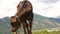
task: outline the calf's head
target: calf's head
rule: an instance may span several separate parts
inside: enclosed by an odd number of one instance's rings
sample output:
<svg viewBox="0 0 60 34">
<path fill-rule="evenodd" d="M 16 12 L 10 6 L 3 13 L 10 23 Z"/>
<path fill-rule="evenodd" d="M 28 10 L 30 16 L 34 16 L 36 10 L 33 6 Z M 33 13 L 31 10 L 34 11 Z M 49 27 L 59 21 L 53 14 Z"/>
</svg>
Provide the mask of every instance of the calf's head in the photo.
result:
<svg viewBox="0 0 60 34">
<path fill-rule="evenodd" d="M 11 21 L 12 31 L 12 32 L 16 32 L 21 25 L 21 24 L 17 18 L 16 16 L 12 16 L 10 20 Z"/>
</svg>

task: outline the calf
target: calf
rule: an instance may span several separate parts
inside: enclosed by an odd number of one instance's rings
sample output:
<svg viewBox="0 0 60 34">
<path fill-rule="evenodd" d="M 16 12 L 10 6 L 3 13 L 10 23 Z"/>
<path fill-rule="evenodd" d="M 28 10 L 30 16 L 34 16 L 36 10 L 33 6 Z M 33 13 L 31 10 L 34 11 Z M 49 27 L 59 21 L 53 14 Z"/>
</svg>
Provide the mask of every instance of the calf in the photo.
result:
<svg viewBox="0 0 60 34">
<path fill-rule="evenodd" d="M 17 29 L 19 28 L 19 26 L 22 24 L 23 25 L 23 29 L 24 29 L 24 34 L 26 34 L 26 28 L 28 32 L 28 34 L 32 34 L 32 21 L 33 21 L 33 7 L 32 7 L 32 4 L 29 1 L 25 0 L 21 2 L 17 5 L 17 11 L 16 13 L 15 16 L 11 17 L 12 32 L 16 32 Z M 19 22 L 19 20 L 21 21 Z M 18 16 L 16 17 L 16 16 Z M 27 21 L 29 21 L 27 22 Z M 28 22 L 30 22 L 28 23 Z M 17 18 L 18 17 L 18 18 Z"/>
</svg>

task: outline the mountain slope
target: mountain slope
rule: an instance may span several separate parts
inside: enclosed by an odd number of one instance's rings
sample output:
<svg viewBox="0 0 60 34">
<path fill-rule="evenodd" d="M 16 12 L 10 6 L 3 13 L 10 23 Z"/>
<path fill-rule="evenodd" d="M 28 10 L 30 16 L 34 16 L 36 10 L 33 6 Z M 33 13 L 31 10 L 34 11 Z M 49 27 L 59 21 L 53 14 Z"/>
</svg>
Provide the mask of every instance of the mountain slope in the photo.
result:
<svg viewBox="0 0 60 34">
<path fill-rule="evenodd" d="M 49 18 L 50 20 L 54 22 L 54 21 L 60 23 L 60 19 L 56 18 Z"/>
<path fill-rule="evenodd" d="M 45 17 L 37 14 L 34 14 L 33 25 L 33 30 L 38 30 L 47 28 L 51 28 L 60 27 L 60 20 L 59 22 L 60 19 L 52 18 Z M 10 21 L 10 17 L 3 17 L 5 18 L 1 18 L 0 21 L 0 34 L 9 34 L 10 33 L 11 34 L 11 28 Z"/>
<path fill-rule="evenodd" d="M 55 27 L 60 27 L 60 23 L 57 21 L 60 20 L 60 19 L 56 20 L 57 18 L 48 18 L 48 17 L 45 17 L 37 14 L 34 14 L 34 20 L 33 20 L 33 24 L 34 24 L 33 27 L 36 27 L 32 29 L 56 28 Z M 34 26 L 35 25 L 35 26 Z"/>
</svg>

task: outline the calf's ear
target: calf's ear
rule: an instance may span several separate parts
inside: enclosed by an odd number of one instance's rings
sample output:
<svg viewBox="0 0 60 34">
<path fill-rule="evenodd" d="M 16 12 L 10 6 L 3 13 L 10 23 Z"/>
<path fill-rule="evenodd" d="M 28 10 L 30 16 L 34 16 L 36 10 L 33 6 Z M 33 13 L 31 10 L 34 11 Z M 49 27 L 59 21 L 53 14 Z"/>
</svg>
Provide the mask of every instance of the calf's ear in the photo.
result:
<svg viewBox="0 0 60 34">
<path fill-rule="evenodd" d="M 17 17 L 13 17 L 12 19 L 11 17 L 11 22 L 13 22 L 13 23 L 17 21 L 16 18 Z"/>
</svg>

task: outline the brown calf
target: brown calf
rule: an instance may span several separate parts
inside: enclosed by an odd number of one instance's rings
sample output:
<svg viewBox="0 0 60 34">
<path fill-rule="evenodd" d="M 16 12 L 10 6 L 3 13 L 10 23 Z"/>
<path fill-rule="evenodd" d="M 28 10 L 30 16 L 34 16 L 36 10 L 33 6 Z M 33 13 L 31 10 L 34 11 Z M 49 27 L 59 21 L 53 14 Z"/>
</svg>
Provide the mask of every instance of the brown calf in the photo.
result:
<svg viewBox="0 0 60 34">
<path fill-rule="evenodd" d="M 17 5 L 17 13 L 15 14 L 15 16 L 11 17 L 12 32 L 16 32 L 16 31 L 19 27 L 21 25 L 22 22 L 22 25 L 23 25 L 23 29 L 24 29 L 24 34 L 26 34 L 26 28 L 28 32 L 28 34 L 32 34 L 32 20 L 33 20 L 33 8 L 32 8 L 32 4 L 29 1 L 26 0 L 21 2 Z M 19 19 L 20 19 L 20 22 L 19 22 Z M 16 17 L 16 16 L 18 16 Z M 27 22 L 27 21 L 29 21 Z M 30 22 L 28 23 L 28 22 Z M 18 18 L 17 18 L 18 17 Z"/>
</svg>

